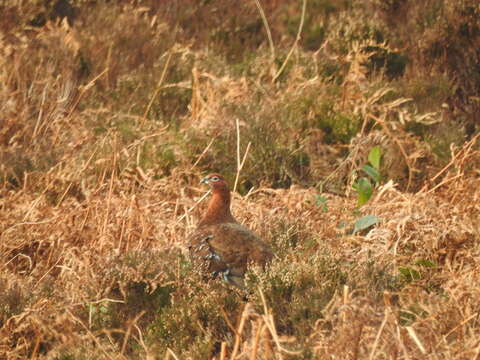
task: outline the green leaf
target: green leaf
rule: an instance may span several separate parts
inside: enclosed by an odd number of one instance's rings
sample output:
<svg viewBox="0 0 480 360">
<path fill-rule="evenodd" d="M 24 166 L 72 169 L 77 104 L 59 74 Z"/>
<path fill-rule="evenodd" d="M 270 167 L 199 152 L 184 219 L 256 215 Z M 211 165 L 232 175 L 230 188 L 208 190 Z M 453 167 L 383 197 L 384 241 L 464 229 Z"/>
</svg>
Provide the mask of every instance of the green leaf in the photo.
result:
<svg viewBox="0 0 480 360">
<path fill-rule="evenodd" d="M 358 195 L 358 206 L 362 206 L 364 204 L 371 198 L 373 191 L 373 187 L 369 179 L 367 178 L 362 177 L 354 184 L 351 186 L 357 191 Z"/>
<path fill-rule="evenodd" d="M 325 197 L 321 195 L 316 195 L 316 205 L 319 206 L 320 206 L 328 201 L 329 200 Z"/>
<path fill-rule="evenodd" d="M 380 170 L 381 152 L 381 148 L 378 146 L 376 146 L 371 149 L 369 154 L 368 156 L 368 160 L 373 167 L 378 170 Z"/>
<path fill-rule="evenodd" d="M 354 229 L 353 232 L 354 234 L 358 232 L 366 229 L 380 222 L 382 220 L 381 219 L 373 215 L 367 215 L 357 220 L 354 225 Z"/>
<path fill-rule="evenodd" d="M 375 168 L 367 164 L 363 166 L 362 169 L 368 175 L 376 182 L 374 183 L 379 183 L 381 180 L 381 176 L 378 170 Z"/>
<path fill-rule="evenodd" d="M 436 264 L 429 260 L 425 259 L 420 259 L 414 262 L 415 265 L 419 265 L 425 267 L 431 268 L 435 268 L 436 266 Z"/>
<path fill-rule="evenodd" d="M 316 206 L 321 208 L 323 212 L 327 212 L 328 211 L 328 207 L 327 203 L 328 199 L 325 197 L 321 195 L 316 195 Z"/>
<path fill-rule="evenodd" d="M 399 267 L 398 269 L 400 273 L 405 280 L 409 282 L 420 279 L 421 277 L 420 273 L 417 271 L 409 267 Z"/>
</svg>

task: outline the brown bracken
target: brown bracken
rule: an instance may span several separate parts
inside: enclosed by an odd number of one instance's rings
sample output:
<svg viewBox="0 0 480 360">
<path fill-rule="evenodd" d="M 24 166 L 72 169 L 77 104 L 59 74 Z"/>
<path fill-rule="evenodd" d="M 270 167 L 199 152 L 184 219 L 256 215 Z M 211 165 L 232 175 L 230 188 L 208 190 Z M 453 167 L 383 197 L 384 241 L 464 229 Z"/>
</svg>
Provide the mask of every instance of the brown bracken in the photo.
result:
<svg viewBox="0 0 480 360">
<path fill-rule="evenodd" d="M 212 189 L 212 196 L 206 212 L 195 231 L 189 238 L 188 246 L 192 262 L 203 272 L 209 273 L 215 276 L 221 275 L 225 281 L 238 287 L 244 288 L 244 275 L 250 262 L 264 267 L 267 262 L 272 259 L 273 255 L 270 247 L 248 228 L 238 223 L 231 213 L 230 208 L 231 196 L 227 183 L 221 175 L 213 173 L 202 179 L 201 183 L 209 184 Z"/>
</svg>

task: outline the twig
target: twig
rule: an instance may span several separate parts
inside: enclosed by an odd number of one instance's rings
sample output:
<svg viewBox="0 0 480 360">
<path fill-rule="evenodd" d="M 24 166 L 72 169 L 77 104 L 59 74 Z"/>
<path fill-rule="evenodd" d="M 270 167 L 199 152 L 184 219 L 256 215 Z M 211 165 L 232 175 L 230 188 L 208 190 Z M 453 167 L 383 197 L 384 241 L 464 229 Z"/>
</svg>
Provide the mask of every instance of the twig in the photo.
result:
<svg viewBox="0 0 480 360">
<path fill-rule="evenodd" d="M 191 170 L 193 170 L 203 157 L 210 148 L 213 143 L 216 139 L 216 137 L 215 137 L 213 138 L 212 138 L 208 145 L 206 147 L 197 159 L 190 169 Z"/>
<path fill-rule="evenodd" d="M 61 216 L 56 216 L 49 219 L 44 220 L 36 222 L 23 222 L 17 223 L 11 226 L 6 229 L 1 233 L 0 234 L 0 239 L 10 231 L 17 227 L 17 226 L 28 225 L 34 225 L 45 224 L 53 221 L 60 217 Z M 10 262 L 12 260 L 11 258 Z"/>
<path fill-rule="evenodd" d="M 107 77 L 108 75 L 109 68 L 107 67 L 98 75 L 94 78 L 87 84 L 86 85 L 81 87 L 78 95 L 74 103 L 72 104 L 70 109 L 68 113 L 65 118 L 68 119 L 73 113 L 73 112 L 77 106 L 80 102 L 86 92 L 91 88 L 92 88 L 96 81 L 105 74 L 107 73 Z"/>
<path fill-rule="evenodd" d="M 408 351 L 401 336 L 400 327 L 398 323 L 396 323 L 396 334 L 398 343 L 399 343 L 404 355 L 404 357 L 406 360 L 410 360 L 410 355 L 409 357 Z"/>
<path fill-rule="evenodd" d="M 241 162 L 240 157 L 240 130 L 239 121 L 237 117 L 236 122 L 236 126 L 237 144 L 237 172 L 235 180 L 234 189 L 234 193 L 236 190 L 239 173 L 240 166 Z"/>
<path fill-rule="evenodd" d="M 4 264 L 7 265 L 12 262 L 18 257 L 26 258 L 28 260 L 29 264 L 29 269 L 32 269 L 33 267 L 33 262 L 30 256 L 24 255 L 26 254 L 19 253 L 13 257 L 8 261 Z"/>
<path fill-rule="evenodd" d="M 184 214 L 177 220 L 175 224 L 179 223 L 182 220 L 187 216 L 187 214 L 193 210 L 201 202 L 211 193 L 211 190 L 210 190 L 204 194 L 192 207 L 187 210 L 185 214 Z"/>
<path fill-rule="evenodd" d="M 90 302 L 88 303 L 89 307 L 88 322 L 88 328 L 91 329 L 92 325 L 92 320 L 94 307 L 92 305 L 96 304 L 100 304 L 103 302 L 107 301 L 117 303 L 125 303 L 125 301 L 121 300 L 112 299 L 106 298 L 102 298 L 102 299 L 95 301 Z"/>
<path fill-rule="evenodd" d="M 179 360 L 179 359 L 173 351 L 169 348 L 167 348 L 167 354 L 165 355 L 172 355 L 175 360 Z M 167 359 L 171 356 L 166 357 L 168 356 L 164 357 Z"/>
<path fill-rule="evenodd" d="M 75 316 L 67 309 L 66 312 L 69 316 L 83 327 L 83 328 L 92 339 L 100 350 L 102 351 L 107 358 L 114 360 L 114 357 L 111 356 L 102 345 L 100 341 L 95 336 L 85 325 L 80 319 Z"/>
<path fill-rule="evenodd" d="M 145 121 L 153 103 L 153 102 L 157 96 L 161 89 L 161 86 L 164 80 L 173 52 L 174 51 L 170 50 L 160 78 L 154 93 L 151 98 L 147 107 L 143 115 L 142 120 L 140 126 L 141 124 L 142 126 Z"/>
<path fill-rule="evenodd" d="M 246 159 L 247 156 L 251 145 L 251 143 L 250 141 L 247 145 L 244 155 L 239 168 L 238 170 L 237 177 L 235 184 L 236 185 L 238 180 L 239 174 L 240 176 L 240 171 L 241 171 L 245 163 Z M 235 185 L 235 189 L 234 192 L 236 190 L 236 186 Z"/>
<path fill-rule="evenodd" d="M 361 324 L 358 330 L 354 339 L 354 343 L 355 345 L 352 358 L 353 360 L 357 360 L 359 356 L 360 348 L 360 342 L 362 337 L 362 333 L 365 325 L 363 324 Z"/>
<path fill-rule="evenodd" d="M 413 339 L 417 346 L 420 350 L 423 355 L 425 355 L 427 354 L 427 350 L 426 352 L 425 348 L 416 334 L 414 330 L 411 326 L 407 326 L 406 328 L 407 332 L 412 339 Z"/>
<path fill-rule="evenodd" d="M 474 360 L 479 360 L 480 358 L 480 343 L 479 346 L 477 346 L 475 350 L 475 355 L 471 358 Z"/>
<path fill-rule="evenodd" d="M 432 188 L 430 190 L 426 191 L 426 194 L 432 193 L 433 192 L 440 187 L 457 179 L 462 177 L 465 174 L 459 174 L 451 178 L 444 180 Z M 423 190 L 422 188 L 422 190 L 421 193 Z"/>
<path fill-rule="evenodd" d="M 120 354 L 123 355 L 125 352 L 128 340 L 131 334 L 132 328 L 132 327 L 136 325 L 137 321 L 147 312 L 144 310 L 143 310 L 131 321 L 126 332 L 122 346 Z"/>
<path fill-rule="evenodd" d="M 262 7 L 259 1 L 260 0 L 254 0 L 260 13 L 262 20 L 266 29 L 270 47 L 272 56 L 272 62 L 274 61 L 275 57 L 275 50 L 269 25 Z"/>
<path fill-rule="evenodd" d="M 137 340 L 139 343 L 143 348 L 146 354 L 146 359 L 148 360 L 153 358 L 148 349 L 148 348 L 143 339 L 143 335 L 140 328 L 139 328 L 137 324 L 133 324 L 136 329 L 138 333 L 138 340 Z"/>
<path fill-rule="evenodd" d="M 237 336 L 238 336 L 237 330 L 236 329 L 228 318 L 228 316 L 224 309 L 223 310 L 223 306 L 221 309 L 220 307 L 220 312 L 221 312 L 223 317 L 227 324 L 227 325 L 233 333 Z"/>
<path fill-rule="evenodd" d="M 273 82 L 275 82 L 281 74 L 285 68 L 293 52 L 297 46 L 300 39 L 301 39 L 301 35 L 304 23 L 306 10 L 307 0 L 303 0 L 303 2 L 301 18 L 296 38 L 287 56 L 282 65 L 274 77 L 272 81 Z"/>
<path fill-rule="evenodd" d="M 258 325 L 254 340 L 253 347 L 252 345 L 252 350 L 250 358 L 250 360 L 256 360 L 257 358 L 257 354 L 260 340 L 260 336 L 263 332 L 266 326 L 267 325 L 263 322 L 259 322 Z"/>
<path fill-rule="evenodd" d="M 442 336 L 442 340 L 446 340 L 452 333 L 456 331 L 461 327 L 467 323 L 471 320 L 479 316 L 480 314 L 479 312 L 477 312 L 475 313 L 464 320 L 459 324 L 450 330 L 449 332 Z M 436 345 L 438 346 L 440 342 Z"/>
<path fill-rule="evenodd" d="M 290 355 L 298 355 L 302 352 L 298 351 L 291 351 L 284 348 L 281 344 L 275 325 L 272 314 L 268 310 L 265 298 L 262 290 L 259 288 L 260 293 L 265 313 L 262 317 L 279 351 L 278 355 L 281 360 L 284 357 L 280 354 L 283 352 Z"/>
<path fill-rule="evenodd" d="M 55 264 L 48 269 L 46 273 L 42 276 L 40 278 L 35 284 L 33 287 L 34 288 L 36 288 L 41 281 L 56 267 L 57 267 L 58 263 L 63 259 L 63 252 L 59 257 Z"/>
<path fill-rule="evenodd" d="M 348 285 L 344 285 L 343 290 L 343 305 L 346 306 L 349 302 L 349 289 Z M 347 321 L 347 313 L 348 312 L 344 311 L 342 313 L 342 320 L 345 324 Z"/>
<path fill-rule="evenodd" d="M 39 131 L 42 120 L 44 109 L 44 102 L 45 104 L 47 85 L 49 84 L 46 84 L 43 90 L 41 103 L 39 108 L 39 112 L 35 126 L 33 132 L 32 137 L 36 142 L 36 138 L 37 134 Z"/>
<path fill-rule="evenodd" d="M 245 306 L 241 316 L 240 322 L 238 326 L 238 330 L 236 332 L 235 341 L 231 356 L 231 360 L 234 360 L 236 357 L 239 349 L 241 338 L 245 324 L 247 318 L 248 318 L 249 314 L 249 310 L 251 305 L 248 302 Z"/>
<path fill-rule="evenodd" d="M 57 201 L 55 207 L 61 206 L 60 205 L 63 201 L 66 195 L 67 195 L 71 188 L 73 184 L 73 182 L 70 182 L 66 188 L 66 189 Z"/>
<path fill-rule="evenodd" d="M 246 160 L 246 158 L 250 148 L 251 142 L 248 143 L 243 157 L 241 161 L 240 158 L 240 130 L 239 121 L 237 117 L 236 121 L 237 141 L 237 171 L 234 185 L 233 190 L 233 192 L 236 192 L 237 187 L 240 174 Z"/>
<path fill-rule="evenodd" d="M 459 156 L 463 154 L 463 160 L 462 162 L 467 158 L 470 151 L 473 146 L 479 138 L 480 137 L 480 133 L 479 133 L 463 146 L 456 154 L 454 153 L 452 154 L 452 158 L 450 162 L 435 175 L 430 181 L 430 183 L 432 183 L 445 172 L 453 165 L 454 165 Z M 443 182 L 426 192 L 429 193 L 440 186 L 444 184 L 446 182 Z M 426 186 L 419 192 L 423 192 L 427 190 L 427 184 Z"/>
<path fill-rule="evenodd" d="M 455 161 L 461 153 L 465 153 L 469 152 L 466 150 L 470 150 L 473 145 L 480 136 L 480 133 L 479 133 L 460 149 L 457 153 L 452 155 L 452 160 L 441 170 L 433 177 L 431 181 L 434 181 L 456 162 Z"/>
<path fill-rule="evenodd" d="M 222 342 L 221 345 L 220 360 L 224 360 L 226 359 L 227 351 L 227 346 L 226 342 Z"/>
<path fill-rule="evenodd" d="M 113 190 L 114 184 L 114 179 L 116 175 L 117 155 L 117 139 L 115 135 L 114 140 L 113 158 L 112 165 L 112 171 L 110 180 L 108 193 L 107 198 L 107 205 L 105 217 L 103 226 L 102 228 L 101 239 L 103 239 L 107 231 L 108 221 L 112 199 Z"/>
<path fill-rule="evenodd" d="M 369 358 L 369 360 L 371 360 L 374 358 L 375 352 L 377 347 L 382 333 L 388 319 L 390 310 L 387 308 L 386 307 L 384 318 L 377 333 L 371 352 Z"/>
<path fill-rule="evenodd" d="M 124 147 L 120 152 L 128 151 L 129 150 L 139 145 L 148 139 L 162 135 L 169 126 L 170 125 L 166 125 L 157 132 L 153 134 L 151 134 L 144 136 L 141 138 L 136 140 L 130 144 Z"/>
</svg>

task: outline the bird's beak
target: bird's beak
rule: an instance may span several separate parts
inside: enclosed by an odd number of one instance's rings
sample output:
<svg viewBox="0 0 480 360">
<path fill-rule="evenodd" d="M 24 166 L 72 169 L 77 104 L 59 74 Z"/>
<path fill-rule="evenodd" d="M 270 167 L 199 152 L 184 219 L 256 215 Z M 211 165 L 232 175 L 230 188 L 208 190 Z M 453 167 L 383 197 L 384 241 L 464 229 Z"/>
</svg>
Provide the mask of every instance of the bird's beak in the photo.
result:
<svg viewBox="0 0 480 360">
<path fill-rule="evenodd" d="M 202 184 L 207 184 L 209 183 L 209 179 L 208 177 L 204 177 L 200 182 Z"/>
</svg>

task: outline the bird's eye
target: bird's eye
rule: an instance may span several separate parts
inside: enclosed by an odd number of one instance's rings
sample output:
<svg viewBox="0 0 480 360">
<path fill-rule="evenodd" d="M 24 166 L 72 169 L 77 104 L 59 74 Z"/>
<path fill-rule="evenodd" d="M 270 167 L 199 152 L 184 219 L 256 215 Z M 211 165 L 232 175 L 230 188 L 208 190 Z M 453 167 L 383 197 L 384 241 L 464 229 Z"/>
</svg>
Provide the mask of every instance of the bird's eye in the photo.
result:
<svg viewBox="0 0 480 360">
<path fill-rule="evenodd" d="M 210 181 L 216 182 L 220 180 L 220 178 L 216 176 L 214 176 L 210 178 Z"/>
</svg>

